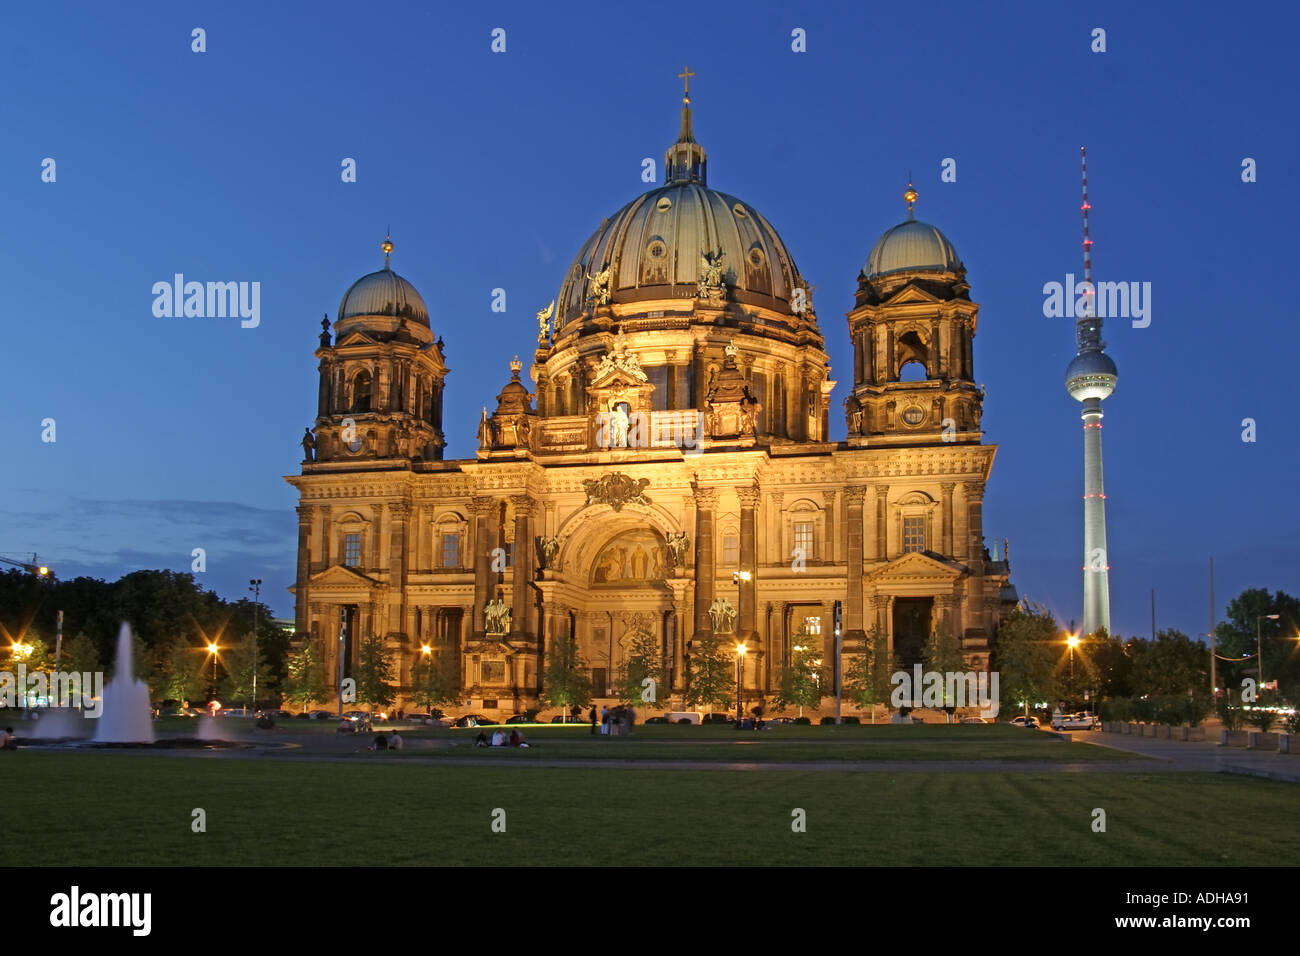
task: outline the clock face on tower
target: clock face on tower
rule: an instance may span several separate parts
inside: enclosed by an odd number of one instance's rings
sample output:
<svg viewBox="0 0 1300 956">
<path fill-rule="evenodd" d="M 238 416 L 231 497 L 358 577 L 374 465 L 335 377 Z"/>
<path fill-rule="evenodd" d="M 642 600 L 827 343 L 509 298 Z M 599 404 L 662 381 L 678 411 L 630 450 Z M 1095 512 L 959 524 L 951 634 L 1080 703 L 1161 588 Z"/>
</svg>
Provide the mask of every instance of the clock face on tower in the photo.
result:
<svg viewBox="0 0 1300 956">
<path fill-rule="evenodd" d="M 902 416 L 903 422 L 910 426 L 916 426 L 922 423 L 925 417 L 925 412 L 920 406 L 909 406 L 903 411 Z"/>
</svg>

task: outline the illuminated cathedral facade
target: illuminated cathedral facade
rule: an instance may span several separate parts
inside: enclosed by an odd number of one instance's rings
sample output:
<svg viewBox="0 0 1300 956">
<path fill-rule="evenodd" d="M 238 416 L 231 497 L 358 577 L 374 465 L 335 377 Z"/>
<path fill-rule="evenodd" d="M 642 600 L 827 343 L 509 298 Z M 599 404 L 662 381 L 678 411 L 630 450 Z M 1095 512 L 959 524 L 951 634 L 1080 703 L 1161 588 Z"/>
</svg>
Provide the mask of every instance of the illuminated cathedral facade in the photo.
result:
<svg viewBox="0 0 1300 956">
<path fill-rule="evenodd" d="M 837 602 L 843 650 L 851 655 L 878 628 L 904 665 L 920 659 L 925 640 L 938 627 L 958 637 L 969 668 L 985 670 L 999 619 L 1014 600 L 1005 552 L 998 561 L 985 549 L 982 502 L 996 447 L 982 442 L 980 390 L 973 369 L 978 310 L 955 249 L 939 230 L 913 218 L 910 186 L 907 219 L 880 236 L 859 275 L 847 325 L 854 358 L 844 408 L 848 438 L 830 440 L 832 374 L 809 286 L 775 229 L 754 206 L 707 185 L 705 150 L 695 141 L 688 96 L 677 141 L 666 152 L 665 181 L 613 212 L 580 249 L 550 306 L 542 310 L 525 386 L 518 357 L 492 411 L 483 410 L 474 459 L 446 460 L 441 422 L 447 364 L 421 295 L 388 265 L 354 282 L 320 335 L 318 415 L 305 436 L 302 474 L 286 478 L 300 493 L 295 597 L 297 634 L 310 640 L 333 680 L 356 672 L 363 638 L 381 637 L 391 654 L 398 705 L 410 710 L 421 655 L 442 654 L 455 662 L 464 710 L 502 718 L 538 706 L 547 655 L 565 635 L 574 634 L 598 702 L 611 700 L 631 642 L 652 635 L 669 673 L 664 705 L 683 706 L 693 642 L 711 634 L 739 647 L 745 698 L 752 703 L 773 695 L 797 641 L 810 643 L 833 662 Z"/>
</svg>

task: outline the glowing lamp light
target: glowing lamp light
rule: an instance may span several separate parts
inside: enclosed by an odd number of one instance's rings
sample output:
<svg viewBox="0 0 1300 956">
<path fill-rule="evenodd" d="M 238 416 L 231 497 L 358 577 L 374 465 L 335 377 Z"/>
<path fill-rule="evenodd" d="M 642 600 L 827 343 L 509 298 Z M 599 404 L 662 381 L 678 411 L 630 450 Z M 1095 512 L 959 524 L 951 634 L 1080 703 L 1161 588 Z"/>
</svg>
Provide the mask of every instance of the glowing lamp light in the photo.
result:
<svg viewBox="0 0 1300 956">
<path fill-rule="evenodd" d="M 49 572 L 49 568 L 45 566 L 40 566 L 37 570 L 38 575 L 44 576 L 48 576 Z"/>
<path fill-rule="evenodd" d="M 432 650 L 430 645 L 426 644 L 421 644 L 421 653 L 426 656 L 430 655 Z"/>
<path fill-rule="evenodd" d="M 218 646 L 214 643 L 209 643 L 206 648 L 209 653 L 215 655 L 218 651 Z"/>
<path fill-rule="evenodd" d="M 738 654 L 743 657 L 747 651 L 747 645 L 743 644 L 737 644 L 736 650 Z"/>
<path fill-rule="evenodd" d="M 1067 642 L 1068 646 L 1072 649 L 1078 646 L 1079 642 L 1079 638 L 1076 634 L 1072 634 L 1067 637 Z"/>
</svg>

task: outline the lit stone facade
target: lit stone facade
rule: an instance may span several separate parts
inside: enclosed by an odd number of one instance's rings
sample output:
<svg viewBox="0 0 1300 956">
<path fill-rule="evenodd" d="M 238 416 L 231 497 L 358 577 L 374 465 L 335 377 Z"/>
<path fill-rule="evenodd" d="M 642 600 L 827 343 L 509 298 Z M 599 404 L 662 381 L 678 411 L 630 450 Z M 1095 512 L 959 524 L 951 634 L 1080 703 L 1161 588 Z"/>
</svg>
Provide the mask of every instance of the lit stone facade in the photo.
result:
<svg viewBox="0 0 1300 956">
<path fill-rule="evenodd" d="M 704 150 L 693 140 L 689 104 L 666 162 L 668 181 L 620 209 L 584 244 L 551 306 L 541 312 L 527 389 L 517 360 L 491 414 L 484 410 L 475 460 L 442 461 L 441 398 L 446 366 L 417 292 L 388 269 L 364 278 L 346 295 L 332 341 L 321 336 L 321 403 L 301 475 L 287 478 L 300 491 L 296 625 L 319 649 L 333 674 L 354 669 L 361 636 L 382 635 L 398 664 L 399 706 L 410 708 L 412 673 L 424 644 L 455 654 L 467 709 L 506 716 L 536 705 L 547 648 L 571 629 L 599 691 L 616 681 L 631 631 L 648 628 L 672 666 L 671 699 L 679 700 L 688 678 L 688 642 L 716 627 L 709 612 L 722 599 L 735 614 L 718 631 L 746 644 L 744 694 L 752 702 L 774 691 L 801 627 L 834 659 L 833 605 L 842 601 L 844 648 L 851 653 L 878 626 L 906 662 L 917 658 L 926 633 L 941 624 L 960 636 L 971 668 L 984 669 L 999 619 L 1012 596 L 1006 560 L 992 561 L 984 546 L 981 503 L 996 448 L 980 442 L 980 389 L 974 384 L 972 343 L 977 311 L 955 252 L 936 229 L 928 240 L 910 219 L 882 237 L 859 278 L 856 303 L 848 317 L 855 353 L 845 441 L 829 441 L 830 370 L 809 288 L 774 229 L 752 206 L 706 186 Z"/>
</svg>

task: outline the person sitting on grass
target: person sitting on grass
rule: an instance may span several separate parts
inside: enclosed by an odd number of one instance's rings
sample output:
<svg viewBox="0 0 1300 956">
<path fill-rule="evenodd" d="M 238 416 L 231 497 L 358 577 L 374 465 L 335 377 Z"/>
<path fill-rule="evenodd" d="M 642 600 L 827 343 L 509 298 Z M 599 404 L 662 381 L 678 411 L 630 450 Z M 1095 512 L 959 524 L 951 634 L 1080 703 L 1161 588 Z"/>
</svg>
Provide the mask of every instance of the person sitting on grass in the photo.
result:
<svg viewBox="0 0 1300 956">
<path fill-rule="evenodd" d="M 382 734 L 378 734 L 374 739 L 368 749 L 372 751 L 388 749 L 388 740 L 386 736 Z"/>
<path fill-rule="evenodd" d="M 492 747 L 502 747 L 507 745 L 507 738 L 505 734 L 502 730 L 498 730 L 493 733 L 491 743 Z"/>
<path fill-rule="evenodd" d="M 13 735 L 13 727 L 7 727 L 0 731 L 0 749 L 16 749 L 16 739 Z"/>
<path fill-rule="evenodd" d="M 488 747 L 488 739 L 485 732 L 480 731 L 475 740 L 475 747 Z"/>
<path fill-rule="evenodd" d="M 401 750 L 404 745 L 404 741 L 395 730 L 390 736 L 388 740 L 388 750 Z"/>
</svg>

